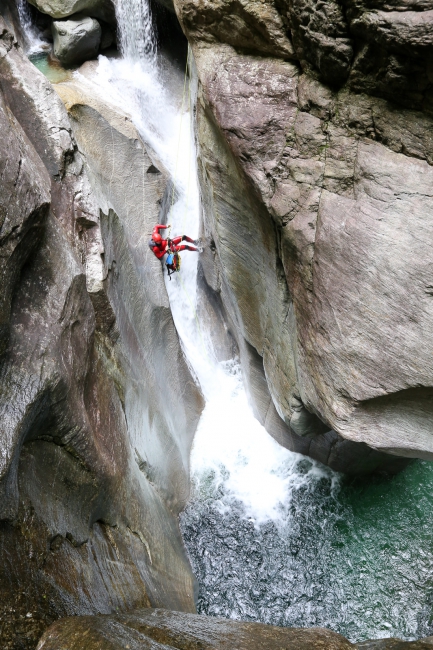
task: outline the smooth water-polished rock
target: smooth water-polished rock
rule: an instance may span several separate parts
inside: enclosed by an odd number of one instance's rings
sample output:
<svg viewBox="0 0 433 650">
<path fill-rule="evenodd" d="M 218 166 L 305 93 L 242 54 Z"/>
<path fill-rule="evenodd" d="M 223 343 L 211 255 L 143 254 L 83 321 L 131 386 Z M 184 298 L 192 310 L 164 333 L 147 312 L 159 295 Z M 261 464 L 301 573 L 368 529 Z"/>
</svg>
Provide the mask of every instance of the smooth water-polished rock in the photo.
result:
<svg viewBox="0 0 433 650">
<path fill-rule="evenodd" d="M 110 23 L 115 24 L 115 18 L 114 5 L 112 0 L 29 0 L 38 10 L 57 19 L 65 18 L 77 13 L 82 13 L 86 15 L 102 19 Z"/>
<path fill-rule="evenodd" d="M 194 580 L 182 544 L 176 516 L 189 495 L 189 448 L 204 403 L 184 360 L 170 312 L 161 266 L 147 250 L 147 232 L 158 218 L 167 179 L 165 171 L 149 154 L 127 116 L 105 107 L 92 108 L 81 99 L 73 120 L 87 133 L 88 162 L 79 150 L 65 106 L 51 85 L 27 59 L 0 18 L 0 159 L 1 263 L 3 278 L 1 297 L 2 354 L 0 360 L 0 537 L 1 647 L 33 650 L 43 630 L 56 618 L 70 614 L 108 613 L 137 607 L 161 606 L 194 612 Z"/>
<path fill-rule="evenodd" d="M 2 190 L 0 194 L 0 270 L 1 282 L 0 305 L 0 355 L 6 351 L 9 343 L 11 304 L 16 286 L 19 282 L 21 271 L 31 253 L 35 251 L 42 236 L 48 212 L 50 200 L 50 178 L 35 149 L 0 94 L 0 131 L 2 135 L 0 142 L 0 176 L 2 180 Z M 0 56 L 7 56 L 7 52 L 13 47 L 13 39 L 4 35 L 0 40 Z"/>
<path fill-rule="evenodd" d="M 82 15 L 75 15 L 72 19 L 52 22 L 52 32 L 54 41 L 53 50 L 55 57 L 65 66 L 71 66 L 96 57 L 99 50 L 101 39 L 101 27 L 96 19 Z"/>
<path fill-rule="evenodd" d="M 357 648 L 341 635 L 322 628 L 303 629 L 299 628 L 284 628 L 256 623 L 249 623 L 199 615 L 184 614 L 160 609 L 153 610 L 145 609 L 131 612 L 125 615 L 104 617 L 81 617 L 62 620 L 52 626 L 44 635 L 37 646 L 37 650 L 118 650 L 140 650 L 147 648 L 158 650 L 173 648 L 180 650 L 193 650 L 199 648 L 203 650 L 230 650 L 234 648 L 241 650 L 280 650 L 285 647 L 294 650 L 352 650 Z"/>
<path fill-rule="evenodd" d="M 401 461 L 370 449 L 339 437 L 319 411 L 306 404 L 302 385 L 299 380 L 299 360 L 296 306 L 297 284 L 289 291 L 281 258 L 283 241 L 275 231 L 275 224 L 283 220 L 282 210 L 295 213 L 303 203 L 313 209 L 318 192 L 316 185 L 323 173 L 325 136 L 320 130 L 320 119 L 306 113 L 299 114 L 297 106 L 298 72 L 291 63 L 269 60 L 261 62 L 250 56 L 234 56 L 230 48 L 201 49 L 197 55 L 198 70 L 206 90 L 200 96 L 197 110 L 201 176 L 204 202 L 204 233 L 215 252 L 206 254 L 202 261 L 207 283 L 220 295 L 231 323 L 230 328 L 236 338 L 256 417 L 280 443 L 292 450 L 308 454 L 338 470 L 359 473 L 385 468 L 393 472 L 404 466 Z M 304 232 L 309 239 L 300 246 L 306 262 L 298 258 L 297 275 L 292 274 L 293 281 L 310 282 L 309 257 L 313 251 L 315 218 L 312 214 Z M 255 191 L 251 190 L 235 162 L 236 158 L 241 161 L 245 174 Z M 298 152 L 291 162 L 289 155 L 292 139 Z M 215 113 L 223 133 L 210 116 L 209 106 Z M 291 174 L 283 169 L 290 164 Z"/>
</svg>

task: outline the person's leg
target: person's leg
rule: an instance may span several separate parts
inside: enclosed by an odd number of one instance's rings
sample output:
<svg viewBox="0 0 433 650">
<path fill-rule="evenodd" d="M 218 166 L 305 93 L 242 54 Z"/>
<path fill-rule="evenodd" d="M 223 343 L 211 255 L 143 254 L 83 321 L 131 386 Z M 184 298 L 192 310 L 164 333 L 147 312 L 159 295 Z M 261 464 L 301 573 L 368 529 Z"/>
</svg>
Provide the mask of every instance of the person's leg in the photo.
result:
<svg viewBox="0 0 433 650">
<path fill-rule="evenodd" d="M 183 235 L 182 238 L 182 240 L 187 241 L 187 242 L 195 244 L 195 240 L 194 240 L 186 235 Z"/>
<path fill-rule="evenodd" d="M 181 242 L 183 238 L 182 236 L 180 236 L 173 238 L 171 241 L 172 245 L 176 246 L 177 245 Z"/>
<path fill-rule="evenodd" d="M 192 251 L 197 251 L 198 253 L 198 249 L 194 247 L 186 245 L 179 245 L 181 246 L 176 246 L 175 249 L 177 252 L 185 250 Z"/>
</svg>

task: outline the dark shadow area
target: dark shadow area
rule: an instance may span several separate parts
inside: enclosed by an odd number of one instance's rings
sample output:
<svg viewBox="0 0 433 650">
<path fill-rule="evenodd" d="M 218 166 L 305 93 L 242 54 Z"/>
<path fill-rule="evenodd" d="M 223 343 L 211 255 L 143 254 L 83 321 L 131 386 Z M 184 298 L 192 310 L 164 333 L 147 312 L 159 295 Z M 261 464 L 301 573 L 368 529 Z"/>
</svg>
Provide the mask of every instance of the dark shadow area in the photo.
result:
<svg viewBox="0 0 433 650">
<path fill-rule="evenodd" d="M 176 14 L 160 4 L 157 0 L 150 0 L 151 9 L 152 13 L 155 30 L 157 35 L 158 49 L 178 68 L 184 70 L 186 65 L 188 48 L 188 43 L 177 18 Z"/>
</svg>

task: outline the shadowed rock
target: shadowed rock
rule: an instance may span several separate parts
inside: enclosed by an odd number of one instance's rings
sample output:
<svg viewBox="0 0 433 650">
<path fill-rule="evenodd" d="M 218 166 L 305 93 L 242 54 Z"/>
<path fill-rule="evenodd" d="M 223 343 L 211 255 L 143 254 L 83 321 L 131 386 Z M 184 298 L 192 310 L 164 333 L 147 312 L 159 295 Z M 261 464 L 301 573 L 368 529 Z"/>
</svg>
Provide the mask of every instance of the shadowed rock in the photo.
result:
<svg viewBox="0 0 433 650">
<path fill-rule="evenodd" d="M 294 49 L 303 69 L 317 74 L 327 84 L 338 87 L 346 81 L 349 74 L 353 55 L 353 42 L 350 37 L 348 26 L 340 3 L 333 0 L 318 3 L 313 0 L 282 0 L 279 5 L 284 8 L 287 21 L 290 27 Z"/>
<path fill-rule="evenodd" d="M 23 266 L 30 255 L 37 247 L 43 232 L 50 202 L 50 178 L 33 146 L 25 134 L 22 128 L 0 95 L 0 129 L 2 136 L 0 143 L 0 177 L 2 181 L 2 190 L 0 194 L 0 271 L 1 283 L 0 306 L 0 355 L 6 351 L 9 341 L 9 327 L 12 298 Z M 5 52 L 8 46 L 7 39 L 1 39 L 0 46 Z"/>
</svg>

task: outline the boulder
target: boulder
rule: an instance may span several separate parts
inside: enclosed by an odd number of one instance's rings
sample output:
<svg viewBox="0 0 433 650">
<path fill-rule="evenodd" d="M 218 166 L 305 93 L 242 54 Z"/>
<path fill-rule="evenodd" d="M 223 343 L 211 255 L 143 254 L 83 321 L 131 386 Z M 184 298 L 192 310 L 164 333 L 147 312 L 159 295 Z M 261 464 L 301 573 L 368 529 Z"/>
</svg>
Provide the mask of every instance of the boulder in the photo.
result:
<svg viewBox="0 0 433 650">
<path fill-rule="evenodd" d="M 102 30 L 100 25 L 96 19 L 81 15 L 83 16 L 74 16 L 74 19 L 58 21 L 53 21 L 52 26 L 52 31 L 54 42 L 53 49 L 55 57 L 66 67 L 79 64 L 85 61 L 96 57 L 100 48 Z"/>
<path fill-rule="evenodd" d="M 355 646 L 342 636 L 332 631 L 321 628 L 302 629 L 298 628 L 284 628 L 256 623 L 249 623 L 199 615 L 185 614 L 158 609 L 142 609 L 123 615 L 101 617 L 77 617 L 62 620 L 53 625 L 44 635 L 37 646 L 37 650 L 88 650 L 141 650 L 148 647 L 157 650 L 172 648 L 180 650 L 190 650 L 197 647 L 203 650 L 277 650 L 288 648 L 295 650 L 319 650 L 325 647 L 329 650 L 357 650 Z"/>
<path fill-rule="evenodd" d="M 60 19 L 65 18 L 80 12 L 88 16 L 99 18 L 114 25 L 115 23 L 115 12 L 112 0 L 29 0 L 37 9 L 43 13 L 47 14 L 55 19 Z"/>
</svg>

